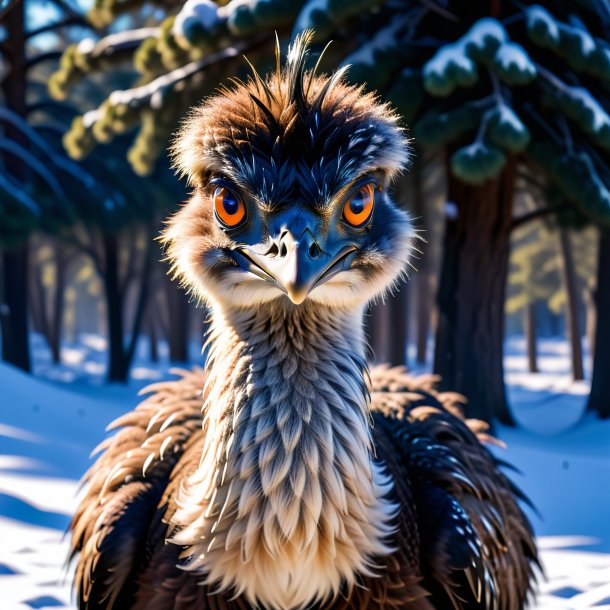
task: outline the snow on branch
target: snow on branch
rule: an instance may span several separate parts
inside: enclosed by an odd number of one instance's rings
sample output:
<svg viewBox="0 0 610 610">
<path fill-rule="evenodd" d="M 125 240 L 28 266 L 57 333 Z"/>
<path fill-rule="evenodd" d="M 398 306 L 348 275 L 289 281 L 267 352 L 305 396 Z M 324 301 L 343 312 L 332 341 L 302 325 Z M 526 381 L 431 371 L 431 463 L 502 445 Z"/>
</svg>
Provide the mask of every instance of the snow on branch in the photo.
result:
<svg viewBox="0 0 610 610">
<path fill-rule="evenodd" d="M 585 87 L 568 85 L 555 75 L 541 66 L 538 66 L 538 70 L 548 84 L 548 91 L 556 106 L 575 123 L 600 146 L 610 150 L 610 115 L 603 105 Z"/>
<path fill-rule="evenodd" d="M 77 53 L 82 57 L 85 62 L 103 55 L 108 56 L 124 50 L 135 50 L 146 38 L 158 36 L 160 27 L 147 27 L 111 34 L 97 41 L 91 38 L 84 38 L 76 47 Z"/>
<path fill-rule="evenodd" d="M 477 64 L 482 64 L 492 71 L 503 81 L 510 86 L 518 86 L 530 84 L 536 78 L 536 67 L 523 46 L 509 40 L 505 27 L 496 19 L 486 17 L 477 21 L 461 38 L 440 48 L 423 67 L 425 89 L 431 94 L 440 97 L 447 97 L 460 87 L 470 87 L 477 83 L 479 79 Z"/>
<path fill-rule="evenodd" d="M 151 27 L 126 31 L 109 35 L 96 42 L 92 37 L 85 38 L 78 43 L 70 46 L 66 49 L 61 58 L 59 70 L 52 75 L 48 82 L 50 94 L 56 99 L 66 99 L 70 86 L 81 79 L 84 74 L 103 70 L 108 68 L 118 61 L 130 58 L 133 52 L 138 49 L 145 40 L 158 35 L 160 28 L 156 27 Z"/>
<path fill-rule="evenodd" d="M 148 84 L 131 89 L 114 91 L 108 98 L 110 106 L 126 105 L 132 109 L 147 105 L 156 110 L 161 107 L 164 97 L 176 84 L 189 78 L 208 67 L 219 62 L 237 56 L 247 48 L 247 43 L 241 43 L 208 55 L 201 59 L 187 64 L 160 76 Z"/>
<path fill-rule="evenodd" d="M 306 2 L 294 2 L 295 5 L 302 4 L 302 9 L 295 14 L 296 18 L 293 29 L 293 36 L 308 29 L 314 29 L 316 38 L 321 39 L 327 38 L 330 33 L 350 17 L 367 12 L 383 4 L 383 0 L 310 0 Z"/>
<path fill-rule="evenodd" d="M 534 5 L 526 9 L 526 25 L 529 38 L 537 45 L 549 49 L 558 56 L 566 60 L 574 70 L 591 74 L 610 83 L 610 52 L 607 41 L 596 40 L 580 20 L 575 24 L 566 24 L 558 20 L 545 8 L 539 5 Z"/>
</svg>

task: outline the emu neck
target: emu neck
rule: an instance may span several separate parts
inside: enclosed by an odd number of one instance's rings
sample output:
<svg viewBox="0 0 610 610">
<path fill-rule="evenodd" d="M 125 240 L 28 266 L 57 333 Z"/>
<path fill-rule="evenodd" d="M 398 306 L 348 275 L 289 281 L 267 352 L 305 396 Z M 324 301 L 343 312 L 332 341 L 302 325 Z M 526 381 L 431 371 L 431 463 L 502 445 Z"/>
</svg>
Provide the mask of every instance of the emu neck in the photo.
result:
<svg viewBox="0 0 610 610">
<path fill-rule="evenodd" d="M 388 553 L 386 544 L 393 507 L 385 500 L 390 484 L 372 459 L 369 427 L 364 350 L 360 312 L 343 313 L 312 305 L 284 306 L 268 304 L 254 311 L 216 311 L 210 338 L 209 372 L 204 424 L 206 438 L 201 465 L 189 482 L 178 518 L 184 528 L 175 539 L 192 547 L 190 569 L 208 573 L 208 580 L 219 583 L 222 588 L 235 587 L 238 592 L 271 608 L 296 608 L 337 593 L 343 584 L 353 585 L 356 573 L 371 573 L 371 557 Z"/>
</svg>

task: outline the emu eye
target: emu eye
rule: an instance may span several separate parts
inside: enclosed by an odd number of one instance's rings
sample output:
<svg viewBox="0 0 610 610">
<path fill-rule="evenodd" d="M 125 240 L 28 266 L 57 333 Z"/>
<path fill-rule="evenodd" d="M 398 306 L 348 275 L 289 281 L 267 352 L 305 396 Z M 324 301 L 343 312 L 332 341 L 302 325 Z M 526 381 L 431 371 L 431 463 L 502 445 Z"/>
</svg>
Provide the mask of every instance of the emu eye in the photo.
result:
<svg viewBox="0 0 610 610">
<path fill-rule="evenodd" d="M 343 218 L 350 226 L 359 228 L 365 225 L 369 220 L 372 214 L 374 203 L 374 183 L 367 183 L 357 190 L 346 203 L 343 209 Z"/>
<path fill-rule="evenodd" d="M 218 219 L 224 226 L 231 228 L 235 227 L 241 223 L 245 218 L 246 214 L 246 209 L 244 203 L 233 193 L 225 187 L 219 187 L 215 189 L 213 197 L 215 212 Z"/>
</svg>

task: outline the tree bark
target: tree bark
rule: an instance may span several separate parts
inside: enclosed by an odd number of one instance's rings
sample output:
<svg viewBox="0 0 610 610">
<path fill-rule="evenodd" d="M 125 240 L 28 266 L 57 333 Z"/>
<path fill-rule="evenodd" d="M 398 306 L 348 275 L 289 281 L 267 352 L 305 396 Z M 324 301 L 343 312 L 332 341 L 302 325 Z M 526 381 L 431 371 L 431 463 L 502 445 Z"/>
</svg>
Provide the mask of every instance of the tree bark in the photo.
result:
<svg viewBox="0 0 610 610">
<path fill-rule="evenodd" d="M 62 245 L 56 240 L 54 247 L 55 282 L 53 287 L 50 291 L 45 288 L 41 275 L 40 265 L 34 264 L 30 267 L 29 302 L 29 310 L 33 327 L 37 333 L 42 334 L 51 352 L 53 364 L 60 364 L 60 352 L 64 310 L 64 298 L 67 268 L 70 258 L 66 253 Z"/>
<path fill-rule="evenodd" d="M 584 378 L 581 336 L 579 319 L 578 314 L 578 295 L 576 274 L 569 235 L 566 229 L 560 227 L 559 234 L 563 279 L 564 287 L 566 295 L 566 307 L 565 312 L 568 337 L 571 349 L 571 355 L 573 378 L 576 381 L 583 380 Z"/>
<path fill-rule="evenodd" d="M 28 304 L 30 315 L 30 319 L 33 331 L 43 335 L 48 342 L 48 319 L 46 315 L 45 299 L 44 290 L 41 279 L 35 264 L 29 271 L 29 279 L 30 283 L 28 291 Z"/>
<path fill-rule="evenodd" d="M 50 337 L 49 337 L 53 363 L 58 365 L 61 360 L 61 338 L 63 325 L 64 309 L 64 299 L 65 293 L 68 258 L 61 244 L 56 243 L 55 252 L 56 279 L 50 325 L 49 326 Z"/>
<path fill-rule="evenodd" d="M 141 331 L 146 310 L 150 289 L 153 254 L 155 243 L 150 237 L 144 253 L 143 265 L 140 274 L 140 278 L 139 293 L 137 298 L 134 319 L 131 330 L 129 343 L 125 357 L 127 370 L 129 370 L 134 357 L 137 344 Z M 136 256 L 135 251 L 130 256 Z"/>
<path fill-rule="evenodd" d="M 413 293 L 415 300 L 415 314 L 416 326 L 415 330 L 416 352 L 416 363 L 421 364 L 427 363 L 428 341 L 430 330 L 432 311 L 434 307 L 434 300 L 431 288 L 431 280 L 429 246 L 426 239 L 417 245 L 421 253 L 417 261 L 418 272 L 415 276 L 415 289 Z M 412 173 L 413 197 L 414 210 L 421 226 L 430 232 L 430 211 L 425 201 L 423 170 L 421 163 L 416 163 Z"/>
<path fill-rule="evenodd" d="M 152 314 L 151 302 L 149 304 L 147 314 L 147 331 L 149 342 L 149 358 L 152 363 L 158 363 L 159 359 L 157 329 L 157 323 L 155 318 Z"/>
<path fill-rule="evenodd" d="M 125 356 L 124 337 L 123 302 L 123 296 L 120 289 L 118 240 L 115 235 L 109 234 L 104 236 L 103 242 L 104 248 L 104 267 L 102 275 L 106 300 L 109 348 L 109 357 L 107 378 L 109 382 L 126 382 L 128 373 L 128 368 Z"/>
<path fill-rule="evenodd" d="M 536 323 L 536 316 L 535 303 L 529 302 L 526 307 L 524 313 L 524 327 L 526 339 L 528 360 L 528 368 L 530 373 L 538 373 L 539 371 L 537 360 L 537 346 Z"/>
<path fill-rule="evenodd" d="M 0 293 L 2 300 L 1 306 L 2 326 L 2 356 L 5 361 L 29 372 L 30 368 L 28 313 L 28 244 L 6 250 L 2 253 L 3 261 L 2 286 Z M 26 45 L 23 2 L 17 2 L 5 16 L 4 29 L 8 37 L 3 44 L 4 62 L 10 69 L 10 73 L 2 81 L 2 89 L 5 106 L 23 118 L 26 114 L 26 77 L 27 73 L 25 49 Z M 5 128 L 5 137 L 23 146 L 27 146 L 27 140 L 22 133 L 9 124 Z M 6 162 L 6 170 L 17 178 L 24 173 L 23 164 L 9 156 Z"/>
<path fill-rule="evenodd" d="M 391 297 L 387 305 L 389 306 L 388 327 L 388 362 L 393 366 L 404 366 L 407 361 L 408 333 L 409 307 L 409 289 L 408 285 L 402 284 L 398 293 Z"/>
<path fill-rule="evenodd" d="M 168 277 L 166 281 L 166 296 L 168 308 L 168 333 L 167 337 L 168 341 L 170 362 L 183 363 L 188 362 L 189 358 L 188 342 L 189 338 L 190 318 L 190 314 L 191 306 L 186 295 L 183 290 L 179 289 Z"/>
<path fill-rule="evenodd" d="M 588 405 L 588 409 L 596 412 L 602 418 L 610 418 L 610 317 L 608 313 L 610 309 L 610 228 L 602 229 L 599 245 L 597 280 L 597 284 L 595 292 L 595 300 L 597 311 L 597 319 L 595 335 L 595 354 L 591 387 Z"/>
<path fill-rule="evenodd" d="M 386 362 L 388 357 L 388 349 L 387 351 L 389 321 L 388 316 L 388 306 L 387 302 L 378 302 L 373 305 L 369 306 L 365 319 L 365 330 L 369 347 L 371 352 L 369 356 L 374 362 L 379 363 Z"/>
<path fill-rule="evenodd" d="M 514 159 L 509 159 L 505 168 L 498 177 L 477 186 L 464 184 L 450 174 L 448 188 L 448 200 L 456 205 L 456 217 L 447 216 L 442 269 L 437 298 L 439 313 L 435 352 L 435 371 L 442 376 L 441 388 L 458 391 L 467 397 L 466 415 L 491 422 L 495 416 L 508 425 L 514 425 L 507 403 L 503 374 L 504 305 L 512 220 L 512 206 L 516 164 Z"/>
<path fill-rule="evenodd" d="M 26 244 L 17 248 L 4 250 L 2 254 L 3 261 L 2 270 L 2 302 L 0 306 L 0 313 L 2 317 L 2 354 L 3 360 L 27 372 L 31 369 L 29 345 L 28 300 L 28 246 Z"/>
<path fill-rule="evenodd" d="M 432 313 L 434 305 L 434 301 L 430 284 L 431 280 L 430 274 L 426 271 L 421 271 L 417 281 L 417 307 L 416 318 L 417 322 L 416 337 L 416 362 L 419 364 L 426 364 L 428 357 L 428 340 L 430 332 Z"/>
</svg>

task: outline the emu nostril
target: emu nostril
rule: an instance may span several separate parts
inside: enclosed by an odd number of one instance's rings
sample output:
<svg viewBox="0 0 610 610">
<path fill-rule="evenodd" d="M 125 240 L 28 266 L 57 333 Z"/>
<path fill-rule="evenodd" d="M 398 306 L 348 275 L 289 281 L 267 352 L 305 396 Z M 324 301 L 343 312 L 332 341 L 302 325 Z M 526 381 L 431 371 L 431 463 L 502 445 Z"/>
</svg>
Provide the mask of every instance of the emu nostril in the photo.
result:
<svg viewBox="0 0 610 610">
<path fill-rule="evenodd" d="M 321 249 L 320 248 L 316 242 L 314 242 L 310 245 L 309 250 L 309 254 L 310 258 L 314 259 L 318 257 L 321 253 Z"/>
<path fill-rule="evenodd" d="M 278 247 L 276 243 L 272 243 L 268 250 L 266 254 L 270 256 L 274 257 L 278 255 L 279 251 Z"/>
<path fill-rule="evenodd" d="M 282 242 L 280 247 L 279 254 L 281 258 L 285 257 L 287 254 L 287 248 L 285 243 L 283 242 Z"/>
</svg>

